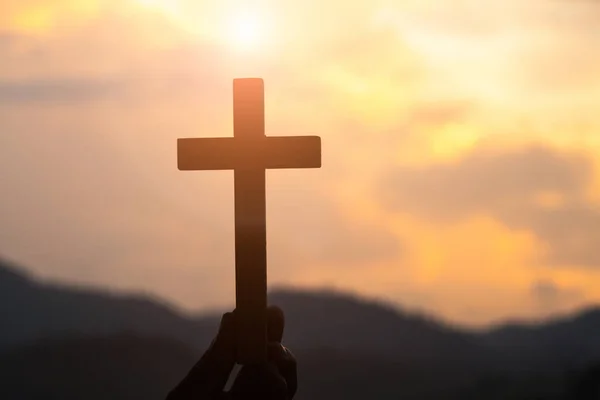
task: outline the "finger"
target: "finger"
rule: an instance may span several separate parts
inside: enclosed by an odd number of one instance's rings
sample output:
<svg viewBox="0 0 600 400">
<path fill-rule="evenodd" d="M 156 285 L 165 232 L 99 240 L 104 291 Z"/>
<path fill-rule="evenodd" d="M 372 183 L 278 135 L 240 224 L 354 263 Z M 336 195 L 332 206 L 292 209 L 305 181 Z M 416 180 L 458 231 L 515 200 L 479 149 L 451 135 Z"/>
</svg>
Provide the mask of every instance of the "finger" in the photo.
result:
<svg viewBox="0 0 600 400">
<path fill-rule="evenodd" d="M 281 343 L 283 338 L 284 329 L 285 323 L 285 318 L 284 313 L 282 309 L 276 306 L 270 306 L 267 310 L 267 334 L 268 342 L 272 342 Z"/>
<path fill-rule="evenodd" d="M 276 306 L 270 306 L 267 311 L 267 333 L 269 342 L 268 351 L 268 360 L 277 367 L 279 373 L 286 382 L 288 395 L 289 399 L 292 399 L 296 392 L 298 387 L 297 380 L 297 363 L 294 355 L 285 347 L 281 345 L 285 324 L 285 317 L 282 309 Z"/>
<path fill-rule="evenodd" d="M 269 359 L 270 363 L 276 366 L 279 374 L 286 382 L 289 399 L 292 399 L 296 392 L 298 387 L 297 378 L 297 365 L 296 358 L 290 350 L 278 343 L 269 343 Z"/>
<path fill-rule="evenodd" d="M 279 367 L 280 374 L 284 377 L 288 386 L 288 395 L 291 400 L 296 393 L 298 387 L 297 374 L 297 363 L 296 359 L 294 355 L 289 349 L 284 347 L 285 354 Z"/>
</svg>

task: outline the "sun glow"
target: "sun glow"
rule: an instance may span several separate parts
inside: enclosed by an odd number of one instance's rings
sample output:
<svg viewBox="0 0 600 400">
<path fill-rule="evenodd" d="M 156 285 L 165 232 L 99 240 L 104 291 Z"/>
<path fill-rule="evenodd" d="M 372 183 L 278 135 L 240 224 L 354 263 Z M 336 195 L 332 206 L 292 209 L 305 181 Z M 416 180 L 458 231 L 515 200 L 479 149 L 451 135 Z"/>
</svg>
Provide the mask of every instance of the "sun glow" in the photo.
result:
<svg viewBox="0 0 600 400">
<path fill-rule="evenodd" d="M 243 51 L 253 51 L 267 46 L 273 41 L 272 28 L 273 19 L 269 18 L 264 7 L 244 8 L 227 7 L 228 3 L 224 2 L 219 7 L 205 8 L 196 6 L 188 9 L 183 2 L 176 0 L 135 0 L 139 6 L 149 10 L 159 12 L 169 18 L 182 29 L 192 35 L 201 37 Z"/>
<path fill-rule="evenodd" d="M 256 13 L 250 12 L 240 12 L 233 17 L 229 23 L 227 28 L 228 32 L 226 36 L 229 42 L 236 47 L 244 50 L 258 47 L 264 45 L 267 39 L 266 21 Z"/>
</svg>

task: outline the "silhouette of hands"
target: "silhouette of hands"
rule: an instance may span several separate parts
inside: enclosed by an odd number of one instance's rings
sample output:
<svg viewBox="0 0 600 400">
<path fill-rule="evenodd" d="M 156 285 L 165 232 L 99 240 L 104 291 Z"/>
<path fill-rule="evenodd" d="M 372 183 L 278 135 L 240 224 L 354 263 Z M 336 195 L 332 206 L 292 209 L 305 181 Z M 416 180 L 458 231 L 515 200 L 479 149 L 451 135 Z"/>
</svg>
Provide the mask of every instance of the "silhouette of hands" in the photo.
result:
<svg viewBox="0 0 600 400">
<path fill-rule="evenodd" d="M 166 400 L 244 400 L 248 399 L 265 400 L 291 400 L 295 395 L 297 388 L 297 371 L 296 360 L 292 352 L 281 344 L 285 322 L 283 311 L 277 307 L 269 307 L 267 331 L 268 339 L 268 362 L 264 365 L 246 365 L 240 370 L 230 391 L 224 392 L 225 386 L 235 365 L 235 340 L 236 336 L 235 311 L 223 315 L 217 335 L 205 353 L 188 374 L 169 394 Z"/>
</svg>

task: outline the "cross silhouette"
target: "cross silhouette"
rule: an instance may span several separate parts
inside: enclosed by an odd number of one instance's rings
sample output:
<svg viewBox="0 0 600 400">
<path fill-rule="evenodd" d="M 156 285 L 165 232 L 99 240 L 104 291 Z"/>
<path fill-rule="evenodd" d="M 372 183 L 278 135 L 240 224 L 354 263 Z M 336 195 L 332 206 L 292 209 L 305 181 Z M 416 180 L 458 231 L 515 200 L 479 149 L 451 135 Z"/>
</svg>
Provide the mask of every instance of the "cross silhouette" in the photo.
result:
<svg viewBox="0 0 600 400">
<path fill-rule="evenodd" d="M 235 222 L 235 248 L 237 343 L 237 363 L 243 364 L 266 362 L 267 255 L 266 242 L 265 169 L 300 168 L 321 168 L 321 139 L 317 136 L 266 137 L 264 129 L 264 81 L 258 78 L 234 79 L 234 137 L 178 139 L 178 168 L 183 171 L 198 170 L 234 170 Z"/>
</svg>

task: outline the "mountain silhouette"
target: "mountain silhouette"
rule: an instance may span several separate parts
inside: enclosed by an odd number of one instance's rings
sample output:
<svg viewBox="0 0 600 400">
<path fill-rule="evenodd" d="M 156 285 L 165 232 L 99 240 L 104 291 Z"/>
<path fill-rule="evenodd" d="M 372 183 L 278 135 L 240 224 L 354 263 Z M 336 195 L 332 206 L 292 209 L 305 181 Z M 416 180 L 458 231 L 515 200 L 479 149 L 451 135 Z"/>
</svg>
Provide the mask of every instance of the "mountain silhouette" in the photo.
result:
<svg viewBox="0 0 600 400">
<path fill-rule="evenodd" d="M 329 348 L 343 353 L 348 351 L 358 355 L 385 357 L 395 360 L 401 359 L 414 366 L 419 363 L 429 363 L 433 360 L 450 360 L 455 364 L 471 364 L 484 360 L 482 354 L 485 350 L 474 335 L 465 331 L 461 331 L 420 315 L 404 313 L 384 304 L 364 300 L 357 297 L 330 291 L 308 292 L 288 289 L 272 292 L 269 301 L 282 307 L 286 313 L 286 342 L 294 348 L 305 349 Z"/>
<path fill-rule="evenodd" d="M 3 323 L 3 328 L 0 332 L 0 348 L 23 344 L 50 336 L 59 336 L 67 334 L 111 334 L 125 332 L 139 333 L 145 335 L 170 337 L 195 346 L 202 346 L 209 342 L 215 330 L 216 317 L 208 317 L 195 320 L 184 317 L 175 309 L 155 299 L 133 296 L 118 295 L 107 291 L 77 288 L 39 282 L 11 264 L 4 262 L 0 264 L 0 319 Z"/>
<path fill-rule="evenodd" d="M 0 355 L 0 398 L 7 400 L 29 400 L 46 399 L 77 400 L 112 399 L 147 400 L 152 399 L 163 400 L 170 389 L 184 376 L 195 361 L 196 355 L 189 347 L 179 341 L 163 338 L 149 338 L 124 334 L 120 335 L 46 339 L 34 344 L 10 350 Z"/>
<path fill-rule="evenodd" d="M 403 398 L 418 393 L 418 399 L 441 398 L 440 393 L 465 395 L 470 390 L 477 396 L 513 387 L 507 383 L 534 373 L 543 376 L 531 388 L 558 391 L 555 387 L 569 372 L 582 370 L 600 359 L 600 345 L 594 332 L 600 332 L 600 310 L 588 309 L 576 315 L 536 325 L 507 325 L 481 333 L 449 326 L 429 317 L 404 312 L 391 306 L 332 291 L 303 291 L 292 289 L 281 289 L 269 293 L 269 301 L 282 307 L 286 314 L 285 343 L 295 351 L 301 360 L 300 370 L 305 382 L 303 398 L 359 398 L 370 397 L 377 386 L 383 394 L 402 394 Z M 104 360 L 105 365 L 124 365 L 134 371 L 137 367 L 119 358 L 131 356 L 134 363 L 143 360 L 143 349 L 162 348 L 162 357 L 181 357 L 161 362 L 174 372 L 161 378 L 146 378 L 159 374 L 161 366 L 148 363 L 138 380 L 153 379 L 156 383 L 155 391 L 164 390 L 180 372 L 189 368 L 215 334 L 220 316 L 215 314 L 194 318 L 155 298 L 117 294 L 102 290 L 77 288 L 42 282 L 7 262 L 0 266 L 0 322 L 0 349 L 4 349 L 0 367 L 12 371 L 14 382 L 32 382 L 29 360 L 46 359 L 48 369 L 65 355 L 84 364 L 93 359 Z M 26 386 L 41 393 L 61 393 L 58 398 L 82 398 L 67 396 L 65 387 Z M 108 366 L 103 372 L 78 369 L 107 380 Z M 343 382 L 347 394 L 338 396 L 335 392 Z M 395 387 L 400 377 L 405 382 L 401 389 Z M 369 389 L 361 389 L 367 381 Z M 22 398 L 38 398 L 32 394 Z M 23 365 L 21 370 L 12 365 Z M 334 397 L 323 397 L 328 392 Z M 52 380 L 58 385 L 60 378 Z M 94 381 L 88 385 L 102 384 Z"/>
<path fill-rule="evenodd" d="M 163 400 L 168 392 L 186 373 L 201 354 L 178 340 L 163 338 L 150 338 L 127 334 L 77 337 L 47 339 L 0 354 L 0 397 L 4 400 L 78 400 L 82 399 L 91 400 Z M 556 374 L 543 374 L 535 371 L 517 376 L 490 375 L 483 371 L 471 371 L 467 373 L 459 368 L 440 367 L 433 359 L 429 365 L 416 366 L 386 357 L 358 355 L 348 351 L 319 350 L 298 352 L 300 387 L 296 400 L 327 400 L 338 399 L 355 400 L 368 398 L 379 399 L 394 398 L 428 400 L 489 400 L 493 399 L 597 400 L 600 393 L 600 363 L 566 377 Z"/>
<path fill-rule="evenodd" d="M 600 309 L 589 308 L 568 317 L 552 320 L 542 324 L 513 324 L 500 327 L 479 336 L 481 342 L 498 356 L 495 362 L 503 364 L 518 372 L 524 370 L 551 369 L 555 371 L 576 369 L 594 362 L 600 359 Z"/>
<path fill-rule="evenodd" d="M 119 295 L 98 290 L 75 288 L 39 282 L 14 267 L 6 265 L 0 266 L 0 292 L 3 298 L 0 308 L 0 320 L 5 321 L 5 329 L 0 331 L 0 346 L 7 347 L 30 343 L 46 337 L 73 335 L 106 335 L 126 332 L 145 336 L 174 338 L 194 348 L 203 348 L 211 341 L 218 324 L 219 316 L 211 315 L 198 318 L 187 317 L 175 309 L 155 299 Z M 425 361 L 433 355 L 449 357 L 458 360 L 462 355 L 473 354 L 478 344 L 473 335 L 455 330 L 423 317 L 405 314 L 387 306 L 334 292 L 305 292 L 294 290 L 278 290 L 269 294 L 269 301 L 282 307 L 286 313 L 286 343 L 298 349 L 332 348 L 342 351 L 351 350 L 357 354 L 396 356 L 400 354 L 416 363 L 419 357 Z"/>
</svg>

